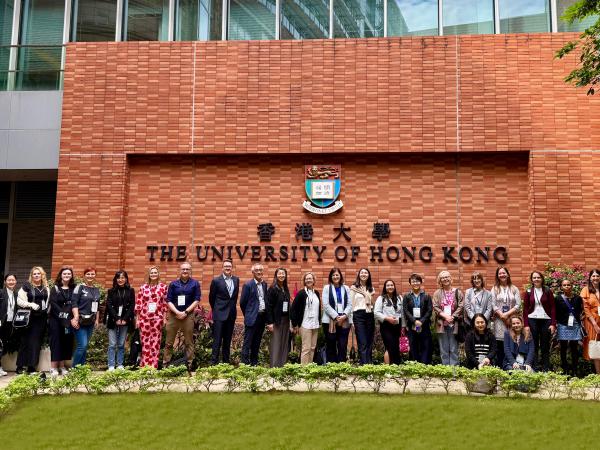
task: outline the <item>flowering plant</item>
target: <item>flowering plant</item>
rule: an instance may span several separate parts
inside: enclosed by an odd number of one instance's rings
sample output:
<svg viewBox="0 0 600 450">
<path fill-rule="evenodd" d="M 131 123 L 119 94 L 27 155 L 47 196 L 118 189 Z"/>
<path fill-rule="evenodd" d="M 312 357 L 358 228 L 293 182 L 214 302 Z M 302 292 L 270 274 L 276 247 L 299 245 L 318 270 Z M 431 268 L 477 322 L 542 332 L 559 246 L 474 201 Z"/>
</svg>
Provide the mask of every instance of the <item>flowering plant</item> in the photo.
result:
<svg viewBox="0 0 600 450">
<path fill-rule="evenodd" d="M 560 289 L 560 281 L 564 279 L 569 279 L 573 285 L 573 291 L 575 294 L 579 294 L 582 288 L 587 285 L 589 273 L 582 265 L 574 264 L 571 265 L 546 263 L 544 267 L 544 271 L 545 285 L 549 288 L 556 294 Z M 531 289 L 531 283 L 528 282 L 527 289 Z"/>
</svg>

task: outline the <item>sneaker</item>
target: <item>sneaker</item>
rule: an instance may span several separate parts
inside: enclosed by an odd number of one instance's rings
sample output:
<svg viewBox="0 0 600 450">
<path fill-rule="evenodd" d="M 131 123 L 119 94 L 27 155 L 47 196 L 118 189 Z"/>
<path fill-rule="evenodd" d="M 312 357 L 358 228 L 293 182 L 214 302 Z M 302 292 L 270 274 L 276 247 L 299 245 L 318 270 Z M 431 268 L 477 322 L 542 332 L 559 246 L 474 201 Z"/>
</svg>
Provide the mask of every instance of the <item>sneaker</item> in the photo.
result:
<svg viewBox="0 0 600 450">
<path fill-rule="evenodd" d="M 49 373 L 52 378 L 55 378 L 59 376 L 59 373 L 57 369 L 51 368 Z"/>
<path fill-rule="evenodd" d="M 124 370 L 124 366 L 123 365 L 119 365 L 117 368 L 117 369 L 122 370 Z"/>
<path fill-rule="evenodd" d="M 113 371 L 116 369 L 112 366 L 110 366 L 109 368 L 108 366 L 108 371 Z"/>
<path fill-rule="evenodd" d="M 5 376 L 9 374 L 1 368 L 0 369 L 0 376 Z"/>
<path fill-rule="evenodd" d="M 68 374 L 68 369 L 64 367 L 61 367 L 60 370 L 60 374 L 64 376 Z"/>
<path fill-rule="evenodd" d="M 24 369 L 21 367 L 17 367 L 16 370 L 16 374 L 19 375 L 24 373 Z"/>
</svg>

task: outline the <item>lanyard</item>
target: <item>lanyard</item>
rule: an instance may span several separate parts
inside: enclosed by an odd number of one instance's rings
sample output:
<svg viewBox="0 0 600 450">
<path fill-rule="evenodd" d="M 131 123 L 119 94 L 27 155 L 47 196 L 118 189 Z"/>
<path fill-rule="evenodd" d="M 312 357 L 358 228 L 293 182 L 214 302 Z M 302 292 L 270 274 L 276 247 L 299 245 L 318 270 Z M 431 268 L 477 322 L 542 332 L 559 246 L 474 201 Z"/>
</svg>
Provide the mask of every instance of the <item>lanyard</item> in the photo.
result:
<svg viewBox="0 0 600 450">
<path fill-rule="evenodd" d="M 563 299 L 569 310 L 569 313 L 574 316 L 575 316 L 574 312 L 574 308 L 573 307 L 570 303 L 567 297 L 563 294 L 562 295 Z"/>
</svg>

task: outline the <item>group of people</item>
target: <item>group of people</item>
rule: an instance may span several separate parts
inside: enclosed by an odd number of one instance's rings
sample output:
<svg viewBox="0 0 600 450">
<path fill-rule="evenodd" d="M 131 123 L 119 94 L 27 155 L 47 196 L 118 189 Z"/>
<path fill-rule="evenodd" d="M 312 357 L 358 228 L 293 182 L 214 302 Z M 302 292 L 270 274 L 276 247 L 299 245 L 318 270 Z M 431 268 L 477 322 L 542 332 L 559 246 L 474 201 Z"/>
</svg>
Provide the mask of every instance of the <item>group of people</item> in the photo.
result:
<svg viewBox="0 0 600 450">
<path fill-rule="evenodd" d="M 300 362 L 305 365 L 313 361 L 320 328 L 325 336 L 327 362 L 346 362 L 350 332 L 356 335 L 358 363 L 372 364 L 375 328 L 378 323 L 385 350 L 385 362 L 401 364 L 400 340 L 406 333 L 409 343 L 409 358 L 429 365 L 432 361 L 433 337 L 437 337 L 442 365 L 459 365 L 459 344 L 464 342 L 467 367 L 474 368 L 493 365 L 509 370 L 549 370 L 551 342 L 555 337 L 560 344 L 561 365 L 564 373 L 576 375 L 580 341 L 584 343 L 584 355 L 588 360 L 587 343 L 600 335 L 600 269 L 591 270 L 586 288 L 577 296 L 569 279 L 563 279 L 556 294 L 544 284 L 544 275 L 538 271 L 530 273 L 531 288 L 522 293 L 512 282 L 507 267 L 497 267 L 493 286 L 488 291 L 483 275 L 477 272 L 470 277 L 471 286 L 464 292 L 454 286 L 451 274 L 444 270 L 437 275 L 437 288 L 431 296 L 423 288 L 423 278 L 417 273 L 409 275 L 409 291 L 402 295 L 392 279 L 384 280 L 379 296 L 374 290 L 369 268 L 361 268 L 350 285 L 345 284 L 342 270 L 333 267 L 321 291 L 316 289 L 316 276 L 310 271 L 302 276 L 302 288 L 291 298 L 286 268 L 276 268 L 271 284 L 266 281 L 263 267 L 259 262 L 251 267 L 252 277 L 240 287 L 240 279 L 233 274 L 233 261 L 224 260 L 221 274 L 211 281 L 208 297 L 212 315 L 213 344 L 210 363 L 229 362 L 232 338 L 239 305 L 244 317 L 244 336 L 241 359 L 244 364 L 257 365 L 264 332 L 270 333 L 270 366 L 279 367 L 287 363 L 291 336 L 298 335 L 301 341 Z M 94 328 L 103 320 L 109 335 L 108 370 L 123 367 L 125 342 L 130 328 L 139 329 L 142 348 L 140 365 L 158 367 L 163 326 L 167 333 L 162 366 L 170 364 L 177 333 L 182 330 L 186 361 L 190 366 L 194 356 L 194 313 L 201 300 L 201 285 L 192 276 L 192 264 L 185 262 L 180 265 L 179 277 L 167 285 L 162 283 L 158 266 L 151 266 L 136 294 L 130 285 L 127 271 L 116 271 L 100 318 L 100 291 L 95 281 L 97 271 L 91 266 L 84 270 L 82 283 L 76 285 L 73 269 L 67 266 L 60 269 L 51 289 L 42 267 L 33 267 L 28 280 L 17 290 L 16 275 L 6 274 L 0 296 L 0 339 L 6 343 L 15 330 L 21 329 L 16 372 L 36 371 L 43 339 L 47 329 L 50 344 L 52 375 L 64 374 L 69 360 L 75 366 L 85 363 L 88 344 Z M 595 370 L 600 374 L 600 359 L 593 359 Z M 0 376 L 7 373 L 0 368 Z"/>
</svg>

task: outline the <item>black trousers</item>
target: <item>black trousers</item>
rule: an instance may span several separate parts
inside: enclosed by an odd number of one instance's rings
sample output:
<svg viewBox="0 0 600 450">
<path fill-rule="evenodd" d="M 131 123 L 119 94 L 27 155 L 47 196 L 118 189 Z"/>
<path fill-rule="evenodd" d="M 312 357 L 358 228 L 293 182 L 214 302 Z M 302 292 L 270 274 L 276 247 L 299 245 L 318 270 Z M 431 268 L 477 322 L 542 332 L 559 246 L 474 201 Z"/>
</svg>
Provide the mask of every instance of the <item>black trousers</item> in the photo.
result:
<svg viewBox="0 0 600 450">
<path fill-rule="evenodd" d="M 388 354 L 390 364 L 401 364 L 401 356 L 399 348 L 399 343 L 401 331 L 401 324 L 391 324 L 385 321 L 380 324 L 380 331 L 384 346 Z"/>
<path fill-rule="evenodd" d="M 47 315 L 46 313 L 37 315 L 31 314 L 28 327 L 24 331 L 22 335 L 16 364 L 17 368 L 28 368 L 33 369 L 37 368 L 43 337 L 46 330 Z"/>
<path fill-rule="evenodd" d="M 535 370 L 548 372 L 549 368 L 550 344 L 551 340 L 551 334 L 549 327 L 551 323 L 551 319 L 529 319 L 529 324 L 534 344 L 534 349 L 535 353 L 534 360 L 534 364 Z M 538 354 L 541 353 L 541 366 L 538 362 Z"/>
<path fill-rule="evenodd" d="M 504 359 L 505 355 L 504 348 L 504 341 L 498 340 L 496 340 L 496 349 L 497 347 L 496 356 L 496 363 L 495 365 L 500 368 L 504 368 Z"/>
<path fill-rule="evenodd" d="M 9 341 L 13 333 L 12 322 L 3 323 L 0 329 L 0 341 L 2 341 L 1 349 L 0 353 L 0 357 L 8 353 Z"/>
<path fill-rule="evenodd" d="M 50 316 L 48 324 L 50 349 L 51 353 L 51 361 L 54 362 L 70 360 L 72 358 L 74 342 L 74 335 L 70 327 L 67 334 L 65 328 L 60 324 L 59 320 Z"/>
<path fill-rule="evenodd" d="M 358 347 L 359 361 L 360 365 L 372 363 L 372 354 L 374 337 L 375 323 L 373 313 L 367 313 L 363 310 L 354 311 L 353 317 L 354 327 L 356 335 Z"/>
<path fill-rule="evenodd" d="M 230 318 L 223 321 L 214 320 L 213 325 L 213 341 L 211 359 L 211 364 L 215 365 L 219 363 L 219 358 L 221 352 L 222 354 L 222 363 L 230 363 L 230 358 L 231 342 L 235 324 L 235 318 Z"/>
<path fill-rule="evenodd" d="M 422 327 L 421 332 L 411 329 L 408 330 L 409 346 L 410 344 L 409 356 L 411 360 L 426 364 L 431 364 L 432 360 L 432 335 L 429 327 Z"/>
<path fill-rule="evenodd" d="M 244 331 L 244 338 L 241 356 L 242 363 L 255 366 L 258 365 L 258 357 L 263 334 L 265 329 L 266 317 L 265 313 L 259 313 L 253 326 L 245 326 Z"/>
<path fill-rule="evenodd" d="M 577 371 L 579 355 L 578 341 L 570 341 L 560 340 L 560 348 L 561 364 L 563 371 L 563 373 L 568 375 L 577 376 Z M 571 354 L 571 365 L 568 364 L 567 355 L 567 349 L 569 349 Z"/>
<path fill-rule="evenodd" d="M 324 324 L 322 325 L 326 341 L 327 362 L 339 363 L 340 362 L 347 362 L 347 350 L 350 327 L 344 328 L 336 324 L 335 333 L 329 333 L 329 324 Z"/>
</svg>

